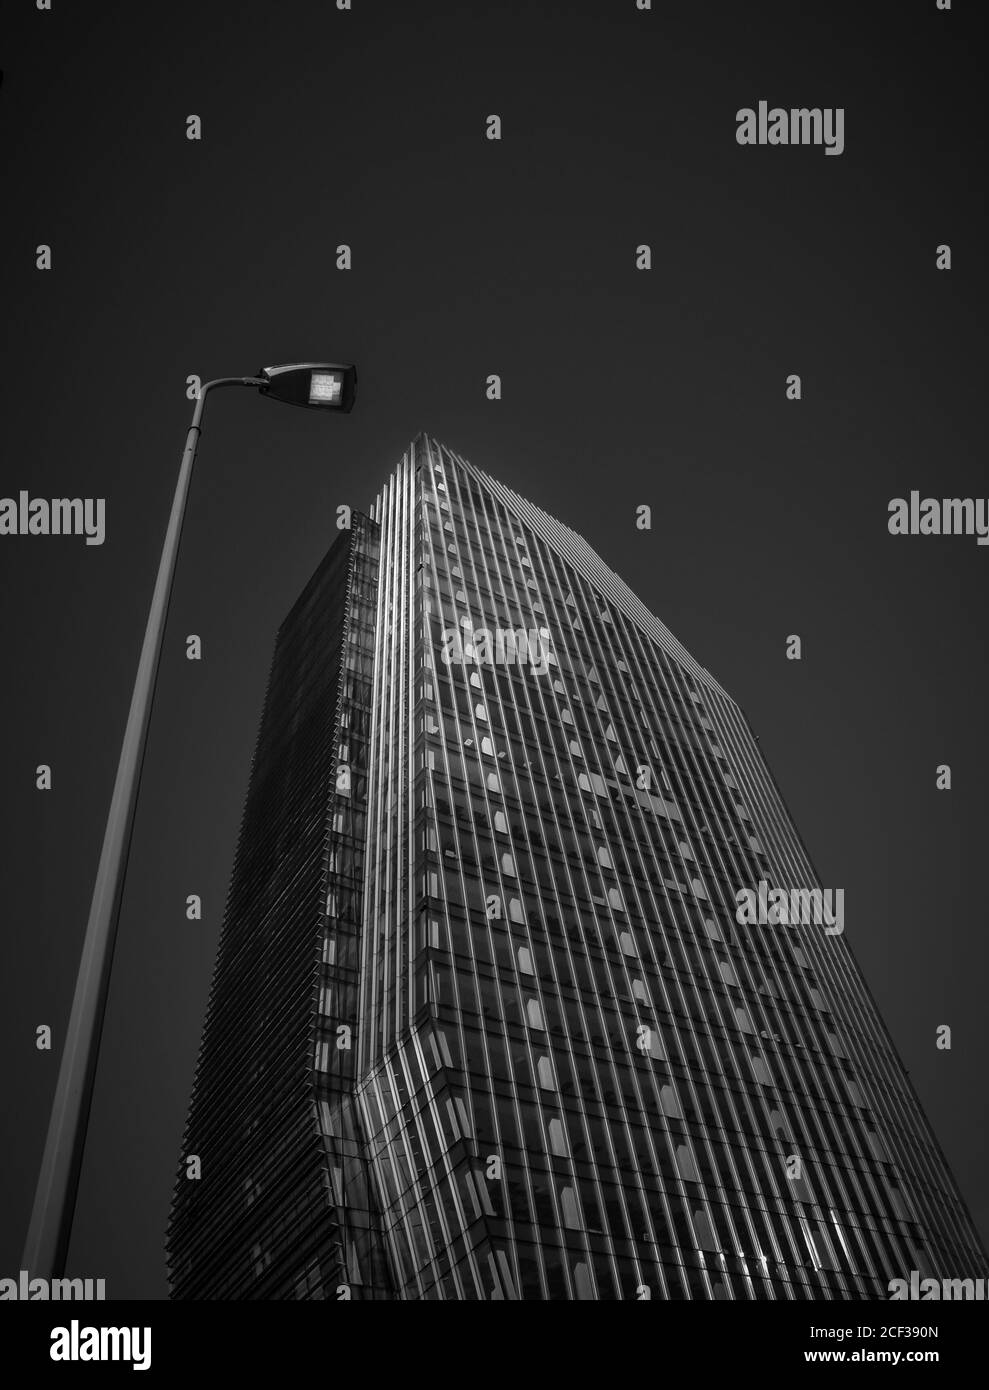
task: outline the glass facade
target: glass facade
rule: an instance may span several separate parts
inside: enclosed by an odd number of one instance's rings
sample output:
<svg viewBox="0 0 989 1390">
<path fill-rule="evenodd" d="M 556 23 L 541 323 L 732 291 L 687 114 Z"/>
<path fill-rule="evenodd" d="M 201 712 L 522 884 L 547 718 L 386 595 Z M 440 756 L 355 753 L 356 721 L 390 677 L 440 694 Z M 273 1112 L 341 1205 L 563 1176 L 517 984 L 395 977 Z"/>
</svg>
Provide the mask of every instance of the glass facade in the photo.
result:
<svg viewBox="0 0 989 1390">
<path fill-rule="evenodd" d="M 739 925 L 739 890 L 821 887 L 742 711 L 579 536 L 431 439 L 419 435 L 365 517 L 331 551 L 279 634 L 189 1119 L 168 1244 L 174 1297 L 450 1299 L 885 1299 L 889 1280 L 915 1270 L 949 1278 L 986 1274 L 985 1252 L 844 938 L 817 925 Z M 202 1177 L 186 1177 L 188 1154 L 202 1158 Z"/>
</svg>

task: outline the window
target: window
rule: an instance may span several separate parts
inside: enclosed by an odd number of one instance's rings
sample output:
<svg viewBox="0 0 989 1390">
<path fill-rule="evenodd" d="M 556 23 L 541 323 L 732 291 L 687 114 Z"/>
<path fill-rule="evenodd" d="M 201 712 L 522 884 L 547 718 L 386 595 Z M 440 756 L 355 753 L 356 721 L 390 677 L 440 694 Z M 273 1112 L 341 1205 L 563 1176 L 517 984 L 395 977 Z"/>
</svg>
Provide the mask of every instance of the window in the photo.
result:
<svg viewBox="0 0 989 1390">
<path fill-rule="evenodd" d="M 318 1260 L 313 1260 L 296 1280 L 296 1298 L 302 1300 L 314 1300 L 323 1298 L 322 1285 Z"/>
<path fill-rule="evenodd" d="M 712 1252 L 717 1252 L 719 1247 L 712 1223 L 706 1212 L 702 1209 L 696 1209 L 693 1213 L 693 1222 L 695 1238 L 700 1249 Z"/>
<path fill-rule="evenodd" d="M 581 1221 L 574 1188 L 565 1185 L 560 1192 L 560 1201 L 562 1217 L 564 1226 L 570 1229 L 580 1229 Z"/>
<path fill-rule="evenodd" d="M 552 1090 L 557 1090 L 551 1062 L 549 1056 L 540 1056 L 537 1060 L 537 1076 L 539 1085 L 545 1089 Z"/>
<path fill-rule="evenodd" d="M 556 1116 L 549 1120 L 548 1128 L 550 1151 L 554 1156 L 563 1157 L 569 1157 L 569 1148 L 562 1120 Z"/>
<path fill-rule="evenodd" d="M 535 1029 L 545 1031 L 545 1025 L 543 1018 L 542 1010 L 538 1000 L 534 998 L 529 998 L 526 1004 L 526 1012 L 529 1026 Z"/>
<path fill-rule="evenodd" d="M 866 1134 L 870 1150 L 874 1158 L 881 1162 L 886 1162 L 888 1159 L 888 1154 L 884 1145 L 879 1135 L 875 1130 L 867 1129 Z"/>
<path fill-rule="evenodd" d="M 685 1181 L 699 1181 L 699 1175 L 693 1158 L 688 1147 L 684 1144 L 679 1144 L 676 1149 L 676 1161 L 680 1177 Z"/>
<path fill-rule="evenodd" d="M 668 1084 L 661 1087 L 660 1095 L 663 1112 L 669 1118 L 683 1119 L 683 1115 L 676 1094 L 672 1085 Z"/>
<path fill-rule="evenodd" d="M 755 1077 L 760 1084 L 771 1085 L 772 1079 L 767 1062 L 760 1054 L 751 1054 L 750 1059 Z"/>
</svg>

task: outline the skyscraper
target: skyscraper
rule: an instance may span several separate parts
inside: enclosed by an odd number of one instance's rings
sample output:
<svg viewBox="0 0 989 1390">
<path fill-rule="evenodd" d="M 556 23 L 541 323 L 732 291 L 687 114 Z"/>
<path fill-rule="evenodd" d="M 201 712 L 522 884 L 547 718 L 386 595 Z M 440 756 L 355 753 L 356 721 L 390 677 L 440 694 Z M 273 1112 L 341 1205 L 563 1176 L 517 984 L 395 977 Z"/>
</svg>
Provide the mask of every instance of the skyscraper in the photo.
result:
<svg viewBox="0 0 989 1390">
<path fill-rule="evenodd" d="M 548 1299 L 885 1299 L 893 1277 L 985 1275 L 986 1254 L 853 958 L 834 897 L 821 886 L 747 722 L 735 703 L 578 535 L 430 438 L 419 435 L 365 517 L 355 513 L 283 624 L 275 649 L 185 1137 L 167 1245 L 175 1298 Z"/>
</svg>

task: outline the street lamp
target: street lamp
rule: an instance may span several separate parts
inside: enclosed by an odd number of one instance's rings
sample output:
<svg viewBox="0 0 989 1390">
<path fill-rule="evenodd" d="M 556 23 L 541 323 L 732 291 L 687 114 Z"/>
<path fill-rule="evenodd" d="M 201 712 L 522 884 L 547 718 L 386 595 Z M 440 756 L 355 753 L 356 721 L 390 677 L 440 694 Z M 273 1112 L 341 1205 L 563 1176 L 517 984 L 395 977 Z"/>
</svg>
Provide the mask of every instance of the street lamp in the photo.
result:
<svg viewBox="0 0 989 1390">
<path fill-rule="evenodd" d="M 53 1278 L 64 1274 L 88 1126 L 125 873 L 156 680 L 187 497 L 208 392 L 222 386 L 252 386 L 271 398 L 306 408 L 346 412 L 352 409 L 357 384 L 354 366 L 331 363 L 298 363 L 261 369 L 256 377 L 226 377 L 207 382 L 199 389 L 184 450 L 148 618 L 111 801 L 46 1140 L 22 1262 L 29 1275 Z"/>
</svg>

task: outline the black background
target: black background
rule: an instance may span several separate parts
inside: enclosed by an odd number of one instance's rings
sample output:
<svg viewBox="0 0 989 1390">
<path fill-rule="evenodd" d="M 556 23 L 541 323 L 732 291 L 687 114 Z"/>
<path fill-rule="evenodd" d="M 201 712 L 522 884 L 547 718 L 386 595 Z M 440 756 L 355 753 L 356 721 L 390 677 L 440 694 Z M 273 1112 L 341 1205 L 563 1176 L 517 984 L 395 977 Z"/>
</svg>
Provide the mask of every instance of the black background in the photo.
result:
<svg viewBox="0 0 989 1390">
<path fill-rule="evenodd" d="M 480 3 L 356 0 L 350 13 L 322 3 L 81 3 L 10 0 L 3 43 L 0 299 L 5 325 L 1 495 L 106 497 L 108 536 L 101 549 L 72 538 L 0 538 L 3 1121 L 0 1274 L 15 1274 L 20 1258 L 126 711 L 190 404 L 184 382 L 312 356 L 358 363 L 358 404 L 349 418 L 291 410 L 238 390 L 211 398 L 184 540 L 146 763 L 70 1269 L 107 1280 L 110 1297 L 164 1297 L 163 1233 L 274 630 L 334 536 L 338 504 L 366 507 L 412 437 L 423 428 L 580 531 L 740 703 L 752 721 L 825 884 L 846 889 L 846 931 L 979 1225 L 989 1229 L 986 1057 L 986 573 L 989 551 L 970 538 L 890 538 L 886 510 L 891 497 L 983 495 L 984 92 L 971 3 L 940 13 L 933 0 L 723 3 Z M 738 147 L 734 112 L 758 103 L 845 108 L 845 150 Z M 202 894 L 206 920 L 186 921 L 185 896 Z M 205 660 L 185 661 L 185 634 L 203 637 Z M 52 764 L 54 790 L 34 790 L 37 764 Z M 54 1027 L 54 1052 L 35 1050 L 38 1024 Z M 936 764 L 952 765 L 954 789 L 935 791 Z M 635 246 L 652 245 L 653 270 L 635 271 Z M 485 400 L 487 374 L 503 376 L 504 400 Z M 802 375 L 804 400 L 785 400 L 786 375 Z M 35 270 L 36 245 L 52 245 L 53 270 Z M 802 635 L 803 661 L 784 659 L 789 633 Z M 484 139 L 488 114 L 503 117 L 501 143 Z M 954 269 L 934 269 L 940 242 L 952 244 Z M 634 528 L 640 503 L 653 505 L 653 531 Z M 335 270 L 335 247 L 352 246 L 354 269 Z M 940 1023 L 953 1026 L 952 1051 L 934 1047 Z M 204 122 L 200 143 L 184 136 L 190 113 Z"/>
</svg>

